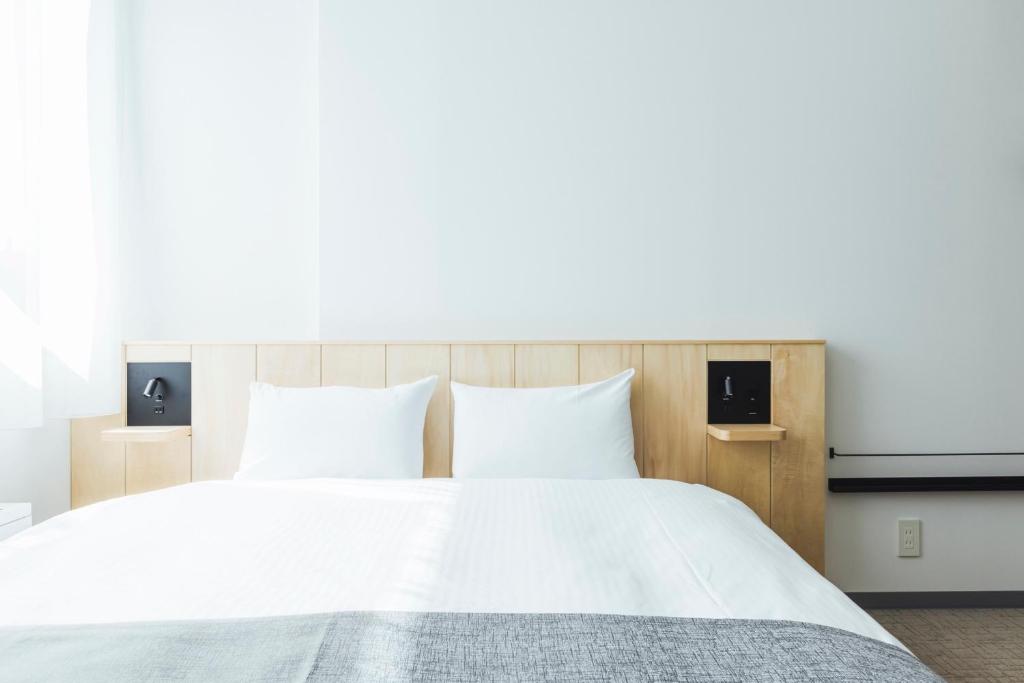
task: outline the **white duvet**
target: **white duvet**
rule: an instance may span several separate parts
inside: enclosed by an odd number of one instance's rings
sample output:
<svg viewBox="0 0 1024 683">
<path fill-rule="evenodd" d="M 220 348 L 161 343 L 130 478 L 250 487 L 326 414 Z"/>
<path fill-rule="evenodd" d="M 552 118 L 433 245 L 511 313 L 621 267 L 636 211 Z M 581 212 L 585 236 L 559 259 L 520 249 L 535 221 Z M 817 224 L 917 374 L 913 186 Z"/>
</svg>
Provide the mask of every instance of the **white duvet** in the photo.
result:
<svg viewBox="0 0 1024 683">
<path fill-rule="evenodd" d="M 0 625 L 115 622 L 245 617 L 354 610 L 595 613 L 793 620 L 833 626 L 891 643 L 898 641 L 803 561 L 740 502 L 706 487 L 659 480 L 449 480 L 370 481 L 318 479 L 274 482 L 204 482 L 108 501 L 58 516 L 0 544 Z"/>
</svg>

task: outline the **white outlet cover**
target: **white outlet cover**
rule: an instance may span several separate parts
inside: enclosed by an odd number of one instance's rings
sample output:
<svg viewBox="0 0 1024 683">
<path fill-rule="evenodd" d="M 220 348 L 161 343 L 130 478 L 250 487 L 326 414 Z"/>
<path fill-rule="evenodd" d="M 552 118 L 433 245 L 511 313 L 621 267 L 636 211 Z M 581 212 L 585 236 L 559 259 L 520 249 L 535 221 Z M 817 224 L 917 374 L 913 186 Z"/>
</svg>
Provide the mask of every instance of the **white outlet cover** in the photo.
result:
<svg viewBox="0 0 1024 683">
<path fill-rule="evenodd" d="M 918 519 L 900 519 L 898 522 L 898 557 L 921 557 L 921 521 Z"/>
</svg>

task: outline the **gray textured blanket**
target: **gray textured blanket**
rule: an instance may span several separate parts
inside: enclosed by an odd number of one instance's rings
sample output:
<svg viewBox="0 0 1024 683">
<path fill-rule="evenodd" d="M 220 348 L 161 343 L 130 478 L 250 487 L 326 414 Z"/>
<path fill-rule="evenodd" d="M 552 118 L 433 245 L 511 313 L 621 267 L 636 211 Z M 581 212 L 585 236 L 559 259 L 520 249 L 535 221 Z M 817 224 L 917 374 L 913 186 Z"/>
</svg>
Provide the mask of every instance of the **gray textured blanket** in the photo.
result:
<svg viewBox="0 0 1024 683">
<path fill-rule="evenodd" d="M 934 681 L 941 680 L 911 655 L 897 647 L 837 629 L 795 622 L 674 618 L 577 614 L 346 613 L 233 620 L 0 629 L 0 678 L 4 681 L 426 681 L 539 680 L 578 681 Z"/>
</svg>

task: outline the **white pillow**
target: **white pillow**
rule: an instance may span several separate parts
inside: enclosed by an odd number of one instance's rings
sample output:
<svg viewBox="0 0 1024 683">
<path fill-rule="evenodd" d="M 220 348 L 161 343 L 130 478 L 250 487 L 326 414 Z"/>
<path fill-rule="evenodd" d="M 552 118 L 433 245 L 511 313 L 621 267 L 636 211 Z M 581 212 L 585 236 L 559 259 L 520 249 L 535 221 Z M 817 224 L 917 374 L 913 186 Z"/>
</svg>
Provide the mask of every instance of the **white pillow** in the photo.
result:
<svg viewBox="0 0 1024 683">
<path fill-rule="evenodd" d="M 454 402 L 454 433 L 453 478 L 503 478 L 520 477 L 598 479 L 637 478 L 630 404 L 631 381 L 635 370 L 630 369 L 607 380 L 591 384 L 548 388 L 490 388 L 451 383 Z"/>
<path fill-rule="evenodd" d="M 421 478 L 423 467 L 423 436 L 426 410 L 437 380 L 434 375 L 413 383 L 378 389 L 337 386 L 309 388 L 286 388 L 258 382 L 251 383 L 247 433 L 236 481 L 322 477 L 369 478 Z"/>
</svg>

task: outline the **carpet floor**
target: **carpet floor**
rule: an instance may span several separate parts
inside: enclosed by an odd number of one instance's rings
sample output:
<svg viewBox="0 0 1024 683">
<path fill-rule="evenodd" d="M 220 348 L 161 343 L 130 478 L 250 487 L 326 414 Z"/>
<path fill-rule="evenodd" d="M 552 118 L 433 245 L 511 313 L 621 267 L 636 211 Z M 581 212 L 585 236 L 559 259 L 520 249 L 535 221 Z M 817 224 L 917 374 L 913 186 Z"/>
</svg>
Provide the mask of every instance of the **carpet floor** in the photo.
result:
<svg viewBox="0 0 1024 683">
<path fill-rule="evenodd" d="M 872 616 L 938 674 L 951 682 L 968 681 L 1024 681 L 1024 609 L 889 609 L 885 610 L 869 610 Z"/>
</svg>

